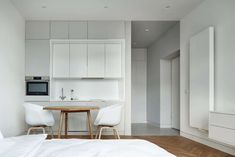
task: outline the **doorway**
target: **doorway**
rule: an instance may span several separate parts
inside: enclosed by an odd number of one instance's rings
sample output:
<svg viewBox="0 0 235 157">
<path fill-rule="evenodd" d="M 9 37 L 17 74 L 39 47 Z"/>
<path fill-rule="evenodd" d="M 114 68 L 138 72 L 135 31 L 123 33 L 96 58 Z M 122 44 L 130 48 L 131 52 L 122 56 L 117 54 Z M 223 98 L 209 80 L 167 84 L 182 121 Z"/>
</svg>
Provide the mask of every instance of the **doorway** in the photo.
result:
<svg viewBox="0 0 235 157">
<path fill-rule="evenodd" d="M 132 81 L 132 88 L 131 95 L 132 103 L 131 108 L 132 130 L 132 135 L 152 135 L 165 136 L 163 135 L 172 136 L 179 135 L 178 126 L 180 124 L 176 124 L 178 121 L 174 119 L 174 126 L 172 123 L 172 117 L 180 116 L 174 112 L 170 108 L 177 109 L 177 107 L 171 105 L 171 99 L 176 99 L 177 95 L 171 98 L 171 92 L 176 91 L 177 87 L 173 88 L 175 90 L 171 91 L 172 78 L 171 77 L 171 71 L 166 71 L 169 72 L 166 76 L 162 75 L 160 66 L 162 62 L 167 64 L 165 66 L 171 70 L 171 63 L 170 59 L 177 56 L 171 56 L 171 58 L 164 58 L 172 54 L 177 54 L 173 50 L 178 50 L 180 46 L 179 45 L 179 35 L 180 25 L 178 21 L 132 21 L 132 53 L 131 57 L 132 71 L 131 77 Z M 163 88 L 164 92 L 161 93 L 161 82 L 162 83 L 166 86 Z M 167 76 L 165 80 L 160 78 Z M 161 96 L 166 97 L 162 100 Z M 161 106 L 162 102 L 164 105 Z M 169 92 L 165 90 L 168 90 L 169 88 Z M 160 81 L 164 80 L 163 82 Z M 169 80 L 168 82 L 165 81 Z"/>
<path fill-rule="evenodd" d="M 171 121 L 172 123 L 171 127 L 175 129 L 180 130 L 180 58 L 178 55 L 177 57 L 172 59 L 171 62 L 171 94 L 171 106 L 172 110 L 171 111 Z"/>
<path fill-rule="evenodd" d="M 178 130 L 180 130 L 180 60 L 179 51 L 178 51 L 172 55 L 165 58 L 160 61 L 160 113 L 160 128 L 172 128 Z"/>
</svg>

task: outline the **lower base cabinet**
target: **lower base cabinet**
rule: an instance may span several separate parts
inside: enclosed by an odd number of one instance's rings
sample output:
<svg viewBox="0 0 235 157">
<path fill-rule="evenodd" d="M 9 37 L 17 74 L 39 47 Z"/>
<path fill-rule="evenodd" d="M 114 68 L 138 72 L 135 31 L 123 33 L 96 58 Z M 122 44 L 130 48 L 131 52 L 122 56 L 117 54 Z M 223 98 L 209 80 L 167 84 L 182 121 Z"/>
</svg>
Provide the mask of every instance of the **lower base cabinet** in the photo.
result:
<svg viewBox="0 0 235 157">
<path fill-rule="evenodd" d="M 235 114 L 222 113 L 216 112 L 210 112 L 209 132 L 209 138 L 214 140 L 220 142 L 233 146 L 235 146 Z"/>
</svg>

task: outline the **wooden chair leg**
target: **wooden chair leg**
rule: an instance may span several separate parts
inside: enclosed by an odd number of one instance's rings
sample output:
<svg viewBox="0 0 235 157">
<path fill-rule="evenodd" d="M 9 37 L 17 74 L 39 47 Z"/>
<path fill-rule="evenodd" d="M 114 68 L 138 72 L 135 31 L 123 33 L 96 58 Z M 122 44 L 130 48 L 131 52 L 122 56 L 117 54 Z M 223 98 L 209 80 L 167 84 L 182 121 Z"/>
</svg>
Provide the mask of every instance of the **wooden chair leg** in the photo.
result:
<svg viewBox="0 0 235 157">
<path fill-rule="evenodd" d="M 42 129 L 44 135 L 46 132 L 44 127 L 40 127 L 40 129 Z"/>
<path fill-rule="evenodd" d="M 117 129 L 115 127 L 114 129 L 117 135 L 117 138 L 120 139 L 120 136 Z"/>
<path fill-rule="evenodd" d="M 30 127 L 28 130 L 27 135 L 29 135 L 32 130 L 42 130 L 43 134 L 47 133 L 45 132 L 45 128 L 43 127 Z"/>
<path fill-rule="evenodd" d="M 32 127 L 28 129 L 27 135 L 29 135 L 32 129 Z"/>
<path fill-rule="evenodd" d="M 99 139 L 101 139 L 103 127 L 101 127 L 99 133 Z"/>
<path fill-rule="evenodd" d="M 111 128 L 113 129 L 113 133 L 116 140 L 118 138 L 117 135 L 116 130 L 115 132 L 115 128 Z"/>
<path fill-rule="evenodd" d="M 54 138 L 54 135 L 52 127 L 51 126 L 49 127 L 51 134 L 51 138 Z"/>
<path fill-rule="evenodd" d="M 100 128 L 100 126 L 97 126 L 96 130 L 96 134 L 95 139 L 97 139 L 99 134 Z"/>
</svg>

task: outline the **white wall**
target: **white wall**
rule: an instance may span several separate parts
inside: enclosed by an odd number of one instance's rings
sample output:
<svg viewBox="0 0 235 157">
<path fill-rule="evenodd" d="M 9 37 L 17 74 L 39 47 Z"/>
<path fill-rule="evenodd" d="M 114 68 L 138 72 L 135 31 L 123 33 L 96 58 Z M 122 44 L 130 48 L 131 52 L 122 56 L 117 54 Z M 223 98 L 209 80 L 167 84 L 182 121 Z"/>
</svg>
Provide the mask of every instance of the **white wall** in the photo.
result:
<svg viewBox="0 0 235 157">
<path fill-rule="evenodd" d="M 181 56 L 181 119 L 181 134 L 188 137 L 196 139 L 196 140 L 220 149 L 224 151 L 231 152 L 235 154 L 235 150 L 232 150 L 224 147 L 213 142 L 208 142 L 207 133 L 204 133 L 189 126 L 189 96 L 187 92 L 189 88 L 189 41 L 190 37 L 194 35 L 203 30 L 209 26 L 215 26 L 215 111 L 229 111 L 235 113 L 235 79 L 234 70 L 235 64 L 234 60 L 235 56 L 234 50 L 235 52 L 235 28 L 234 30 L 235 22 L 235 0 L 207 0 L 202 3 L 194 10 L 189 14 L 181 20 L 181 38 L 180 42 Z"/>
<path fill-rule="evenodd" d="M 125 68 L 125 135 L 131 135 L 131 102 L 132 104 L 131 95 L 131 41 L 131 21 L 126 21 L 125 24 L 125 63 L 123 63 Z"/>
<path fill-rule="evenodd" d="M 160 60 L 179 50 L 180 45 L 179 40 L 180 42 L 180 32 L 179 34 L 180 26 L 178 22 L 176 25 L 171 28 L 157 41 L 148 48 L 147 59 L 147 121 L 155 125 L 160 125 Z"/>
<path fill-rule="evenodd" d="M 24 96 L 24 50 L 25 28 L 24 20 L 18 12 L 13 6 L 9 0 L 1 0 L 0 3 L 0 64 L 0 70 L 1 74 L 0 81 L 0 101 L 1 99 L 0 106 L 0 129 L 5 136 L 10 136 L 17 135 L 23 132 L 25 127 L 24 119 L 23 114 L 23 107 L 22 107 Z"/>
<path fill-rule="evenodd" d="M 146 97 L 147 71 L 147 49 L 143 48 L 144 49 L 132 49 L 132 123 L 146 123 Z"/>
</svg>

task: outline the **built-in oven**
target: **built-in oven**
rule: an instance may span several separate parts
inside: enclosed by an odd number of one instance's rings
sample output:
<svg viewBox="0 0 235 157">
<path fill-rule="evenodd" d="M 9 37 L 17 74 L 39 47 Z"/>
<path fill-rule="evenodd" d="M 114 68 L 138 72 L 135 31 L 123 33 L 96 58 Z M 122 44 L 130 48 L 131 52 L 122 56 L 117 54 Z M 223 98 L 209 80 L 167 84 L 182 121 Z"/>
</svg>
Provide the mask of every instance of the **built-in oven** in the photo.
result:
<svg viewBox="0 0 235 157">
<path fill-rule="evenodd" d="M 25 79 L 25 84 L 26 82 L 25 86 L 26 96 L 49 96 L 49 77 L 45 77 L 45 76 L 43 77 L 39 76 L 41 77 L 35 76 L 27 76 Z"/>
</svg>

